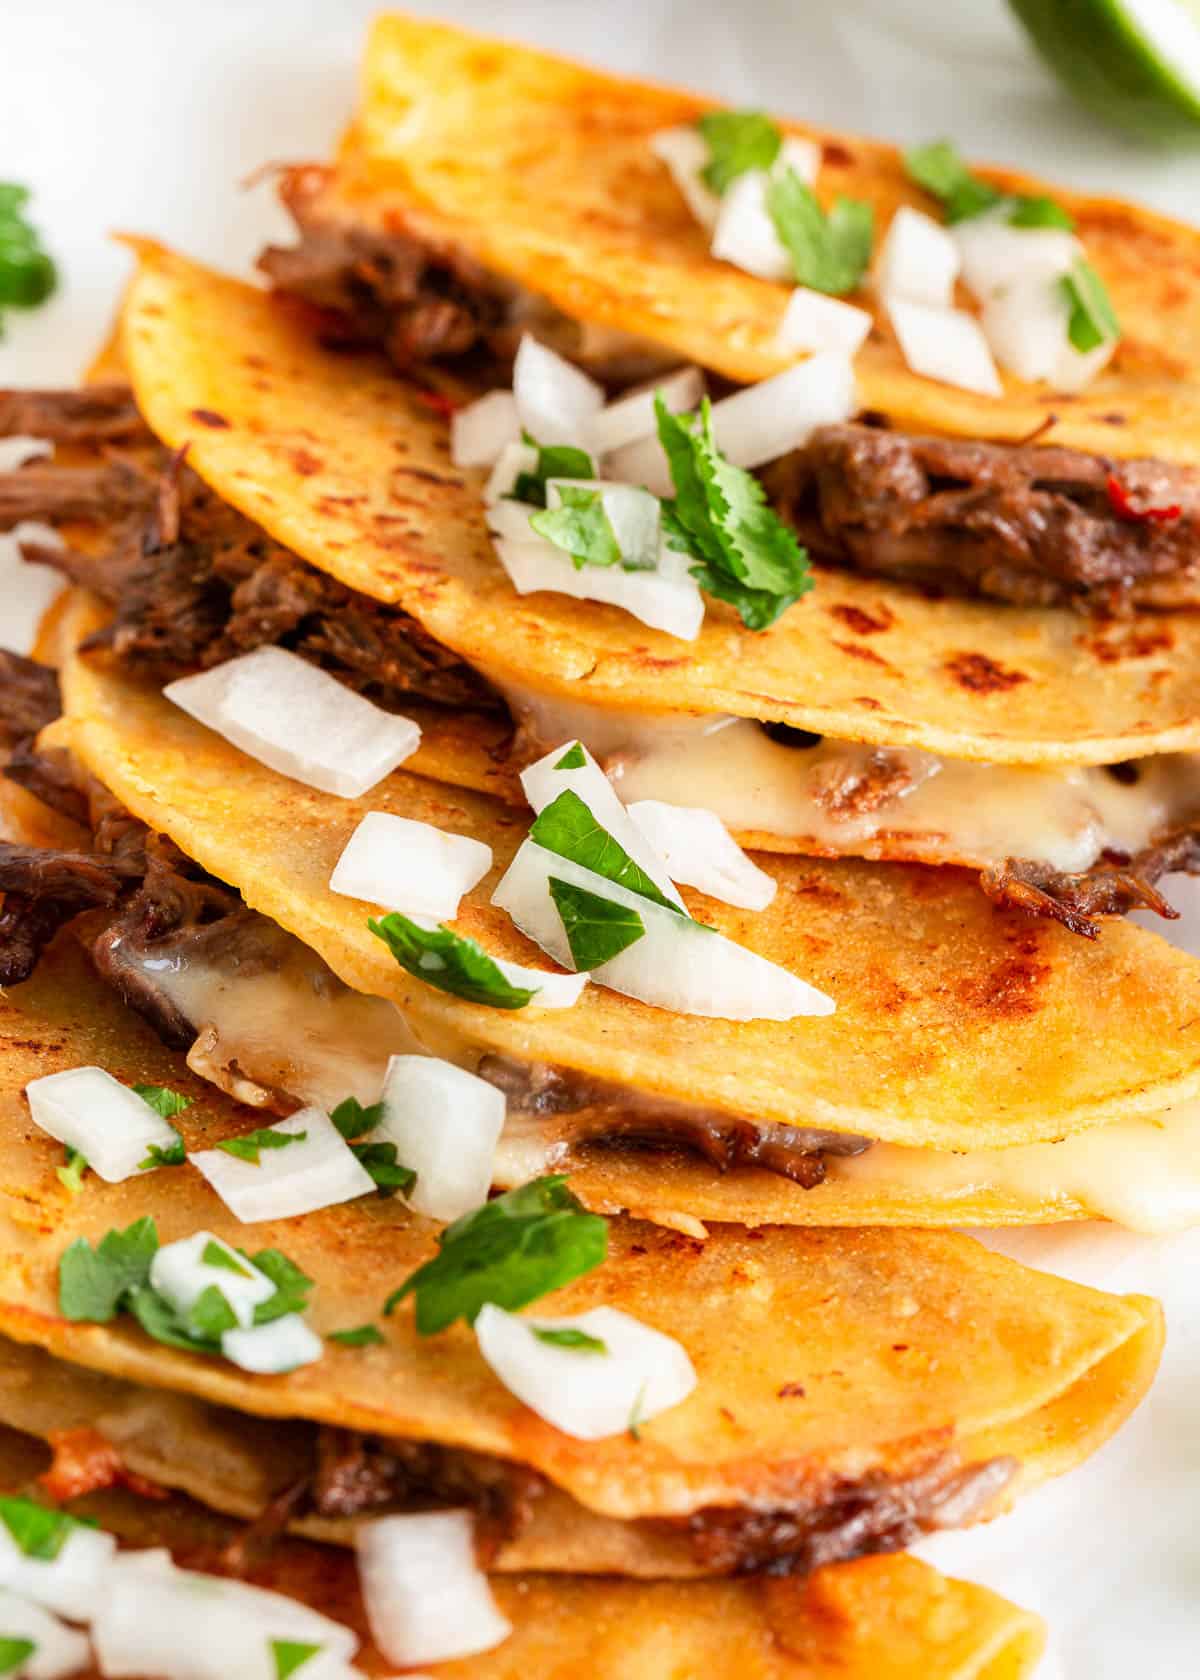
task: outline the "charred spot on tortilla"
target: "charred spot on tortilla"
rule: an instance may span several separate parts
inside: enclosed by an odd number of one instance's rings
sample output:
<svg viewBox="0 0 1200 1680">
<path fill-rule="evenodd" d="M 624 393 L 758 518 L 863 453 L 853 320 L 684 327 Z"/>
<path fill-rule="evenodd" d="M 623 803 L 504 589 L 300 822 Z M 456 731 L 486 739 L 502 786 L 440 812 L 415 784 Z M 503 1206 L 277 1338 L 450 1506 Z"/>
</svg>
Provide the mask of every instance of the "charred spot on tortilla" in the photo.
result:
<svg viewBox="0 0 1200 1680">
<path fill-rule="evenodd" d="M 203 408 L 193 408 L 190 412 L 191 418 L 199 424 L 214 430 L 224 430 L 230 428 L 231 422 L 223 415 L 215 411 Z"/>
<path fill-rule="evenodd" d="M 973 693 L 986 694 L 1006 692 L 1019 685 L 1030 680 L 1027 673 L 1005 668 L 984 653 L 976 651 L 964 651 L 945 660 L 945 669 L 959 685 Z"/>
<path fill-rule="evenodd" d="M 845 603 L 835 603 L 827 606 L 825 610 L 855 633 L 866 636 L 883 632 L 893 627 L 896 622 L 895 615 L 885 603 L 880 602 L 875 609 L 869 611 L 856 605 Z"/>
</svg>

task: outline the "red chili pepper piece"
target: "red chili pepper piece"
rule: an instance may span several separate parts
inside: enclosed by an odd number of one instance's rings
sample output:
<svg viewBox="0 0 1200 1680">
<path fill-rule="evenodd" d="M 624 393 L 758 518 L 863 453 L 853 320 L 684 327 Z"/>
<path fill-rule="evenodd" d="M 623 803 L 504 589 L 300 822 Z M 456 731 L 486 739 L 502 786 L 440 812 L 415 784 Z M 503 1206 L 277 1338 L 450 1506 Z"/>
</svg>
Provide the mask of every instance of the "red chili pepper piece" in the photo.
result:
<svg viewBox="0 0 1200 1680">
<path fill-rule="evenodd" d="M 1107 491 L 1111 507 L 1118 519 L 1135 523 L 1163 523 L 1173 521 L 1181 517 L 1183 509 L 1180 504 L 1140 509 L 1133 505 L 1124 487 L 1114 474 L 1109 474 L 1107 481 Z"/>
<path fill-rule="evenodd" d="M 443 393 L 433 390 L 417 388 L 415 394 L 419 401 L 444 419 L 449 420 L 457 411 L 459 405 Z"/>
</svg>

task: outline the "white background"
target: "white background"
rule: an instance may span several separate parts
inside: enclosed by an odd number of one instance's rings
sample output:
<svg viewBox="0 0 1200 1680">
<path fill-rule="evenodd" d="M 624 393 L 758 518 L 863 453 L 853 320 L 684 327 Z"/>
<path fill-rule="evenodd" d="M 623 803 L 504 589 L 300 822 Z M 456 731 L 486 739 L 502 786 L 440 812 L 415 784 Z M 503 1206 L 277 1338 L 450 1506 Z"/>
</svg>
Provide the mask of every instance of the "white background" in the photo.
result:
<svg viewBox="0 0 1200 1680">
<path fill-rule="evenodd" d="M 264 161 L 324 155 L 349 111 L 368 0 L 0 0 L 0 176 L 34 186 L 37 222 L 62 268 L 64 288 L 51 306 L 31 317 L 12 316 L 0 352 L 0 381 L 31 384 L 70 380 L 84 363 L 109 317 L 125 261 L 106 235 L 121 228 L 154 234 L 225 268 L 245 270 L 263 239 L 286 231 L 266 188 L 241 191 L 237 183 Z M 970 156 L 1020 164 L 1079 186 L 1130 194 L 1186 217 L 1200 206 L 1200 158 L 1168 158 L 1101 130 L 1066 101 L 1030 55 L 1000 0 L 714 0 L 512 0 L 508 3 L 414 6 L 591 58 L 840 127 L 906 141 L 952 135 Z M 1027 1233 L 997 1243 L 1027 1260 L 1115 1289 L 1151 1292 L 1165 1299 L 1172 1331 L 1167 1360 L 1154 1394 L 1124 1433 L 1082 1471 L 1032 1496 L 1014 1514 L 984 1529 L 940 1538 L 924 1549 L 944 1567 L 991 1584 L 1048 1615 L 1055 1632 L 1043 1680 L 1181 1680 L 1200 1671 L 1200 1286 L 1200 1234 L 1155 1243 L 1098 1226 Z M 0 641 L 17 608 L 13 574 L 0 569 Z M 1200 890 L 1180 884 L 1194 911 L 1184 929 L 1200 950 Z"/>
</svg>

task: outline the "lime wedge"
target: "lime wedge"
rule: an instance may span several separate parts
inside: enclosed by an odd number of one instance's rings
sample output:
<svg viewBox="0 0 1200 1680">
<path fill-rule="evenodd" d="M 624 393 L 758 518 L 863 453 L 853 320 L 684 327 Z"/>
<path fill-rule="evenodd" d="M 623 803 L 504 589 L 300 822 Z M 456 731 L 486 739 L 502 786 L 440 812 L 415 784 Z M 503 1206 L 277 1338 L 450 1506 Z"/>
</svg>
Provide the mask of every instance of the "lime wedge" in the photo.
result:
<svg viewBox="0 0 1200 1680">
<path fill-rule="evenodd" d="M 1009 0 L 1041 54 L 1066 87 L 1094 112 L 1146 139 L 1175 144 L 1200 144 L 1200 0 Z"/>
</svg>

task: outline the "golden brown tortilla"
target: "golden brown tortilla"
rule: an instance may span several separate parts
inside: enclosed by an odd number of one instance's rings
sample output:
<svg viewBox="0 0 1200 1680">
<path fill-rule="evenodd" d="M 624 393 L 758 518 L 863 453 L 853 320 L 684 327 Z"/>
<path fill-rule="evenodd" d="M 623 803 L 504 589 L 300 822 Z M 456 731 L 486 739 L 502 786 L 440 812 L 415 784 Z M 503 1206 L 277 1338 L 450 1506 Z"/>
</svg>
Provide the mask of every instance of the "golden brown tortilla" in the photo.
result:
<svg viewBox="0 0 1200 1680">
<path fill-rule="evenodd" d="M 607 1263 L 546 1299 L 545 1311 L 568 1315 L 601 1303 L 619 1306 L 681 1340 L 700 1379 L 690 1399 L 631 1434 L 587 1444 L 563 1435 L 522 1406 L 491 1374 L 466 1326 L 419 1338 L 408 1303 L 380 1319 L 383 1298 L 434 1250 L 435 1227 L 376 1197 L 248 1229 L 233 1218 L 190 1164 L 107 1186 L 91 1177 L 73 1199 L 55 1176 L 63 1151 L 31 1125 L 22 1093 L 28 1078 L 63 1067 L 98 1064 L 126 1082 L 162 1083 L 197 1099 L 178 1121 L 189 1149 L 208 1147 L 260 1118 L 201 1083 L 99 984 L 87 985 L 78 953 L 68 944 L 49 957 L 35 980 L 0 1000 L 0 1333 L 96 1370 L 268 1418 L 300 1418 L 471 1449 L 527 1464 L 590 1511 L 625 1523 L 721 1506 L 823 1498 L 833 1479 L 877 1469 L 910 1473 L 952 1448 L 964 1464 L 1011 1455 L 1022 1469 L 997 1503 L 1095 1451 L 1141 1399 L 1157 1366 L 1162 1334 L 1160 1309 L 1145 1297 L 1114 1297 L 1025 1268 L 953 1233 L 718 1228 L 704 1244 L 636 1222 L 612 1222 Z M 106 1326 L 68 1322 L 57 1312 L 57 1259 L 80 1236 L 92 1241 L 151 1215 L 165 1243 L 204 1228 L 233 1243 L 279 1247 L 315 1282 L 310 1319 L 321 1333 L 377 1319 L 386 1342 L 369 1348 L 329 1347 L 321 1361 L 282 1377 L 257 1378 L 223 1362 L 163 1347 L 125 1318 Z"/>
<path fill-rule="evenodd" d="M 714 102 L 680 90 L 604 74 L 552 56 L 424 19 L 395 14 L 378 18 L 366 51 L 358 125 L 346 144 L 334 197 L 344 212 L 456 247 L 482 266 L 544 297 L 570 318 L 635 334 L 741 382 L 757 380 L 793 361 L 773 342 L 790 288 L 757 279 L 708 255 L 708 239 L 647 143 L 657 130 L 692 122 Z M 1089 257 L 1107 284 L 1125 333 L 1113 362 L 1085 393 L 1072 397 L 1006 377 L 1003 399 L 981 397 L 921 378 L 907 370 L 888 327 L 880 321 L 855 363 L 865 406 L 884 412 L 905 428 L 973 437 L 1024 438 L 1055 414 L 1053 442 L 1108 453 L 1200 461 L 1200 295 L 1200 231 L 1117 199 L 1082 196 L 1009 171 L 985 169 L 983 173 L 1006 191 L 1051 195 L 1074 215 Z M 818 140 L 825 154 L 817 192 L 826 203 L 841 193 L 872 203 L 880 235 L 902 203 L 937 210 L 906 178 L 896 147 L 787 121 L 784 130 Z M 874 297 L 865 291 L 852 301 L 870 309 Z"/>
<path fill-rule="evenodd" d="M 294 317 L 261 292 L 143 242 L 123 321 L 123 346 L 139 406 L 151 427 L 171 448 L 187 444 L 189 462 L 217 492 L 299 556 L 368 596 L 402 605 L 435 637 L 495 680 L 556 698 L 651 714 L 720 712 L 788 723 L 837 738 L 921 747 L 952 756 L 1005 763 L 1109 763 L 1161 751 L 1200 747 L 1200 614 L 1160 615 L 1150 624 L 1096 623 L 1064 609 L 1026 609 L 962 600 L 931 601 L 898 585 L 823 570 L 812 593 L 763 633 L 747 633 L 733 609 L 710 599 L 699 639 L 692 644 L 647 628 L 617 609 L 545 592 L 518 598 L 494 554 L 484 523 L 480 474 L 463 474 L 450 464 L 446 426 L 403 382 L 373 359 L 322 350 Z"/>
<path fill-rule="evenodd" d="M 572 1010 L 505 1012 L 468 1004 L 406 975 L 367 926 L 369 907 L 329 891 L 328 876 L 366 810 L 388 810 L 482 839 L 494 849 L 495 869 L 464 901 L 455 926 L 495 954 L 535 965 L 545 959 L 488 900 L 497 877 L 524 836 L 525 820 L 483 798 L 398 772 L 357 801 L 324 794 L 272 773 L 187 717 L 156 691 L 93 663 L 72 657 L 62 672 L 67 728 L 75 753 L 130 810 L 320 954 L 347 985 L 398 1003 L 427 1042 L 454 1039 L 508 1056 L 560 1065 L 628 1086 L 771 1121 L 851 1131 L 897 1143 L 944 1149 L 996 1147 L 1053 1138 L 1135 1114 L 1155 1114 L 1200 1092 L 1200 968 L 1194 959 L 1135 926 L 1113 924 L 1099 945 L 993 907 L 968 876 L 953 870 L 788 858 L 762 859 L 781 885 L 769 909 L 753 914 L 686 893 L 705 921 L 826 990 L 839 1006 L 831 1017 L 741 1024 L 664 1012 L 592 985 Z"/>
<path fill-rule="evenodd" d="M 575 1680 L 583 1669 L 600 1680 L 695 1680 L 700 1674 L 715 1680 L 1027 1680 L 1045 1647 L 1045 1631 L 1040 1619 L 981 1587 L 947 1578 L 912 1557 L 894 1554 L 823 1569 L 807 1579 L 656 1583 L 532 1575 L 492 1581 L 493 1590 L 515 1632 L 493 1652 L 437 1667 L 451 1680 Z M 73 1503 L 71 1510 L 92 1518 L 130 1547 L 168 1547 L 180 1565 L 222 1574 L 240 1527 L 184 1498 L 154 1502 L 123 1491 L 107 1491 Z M 295 1539 L 280 1542 L 251 1561 L 248 1578 L 256 1584 L 283 1592 L 354 1628 L 365 1643 L 354 1664 L 368 1676 L 392 1675 L 394 1668 L 369 1641 L 353 1559 L 330 1549 Z M 0 1489 L 33 1492 L 47 1454 L 31 1436 L 0 1429 Z M 100 1680 L 93 1670 L 79 1680 Z"/>
</svg>

